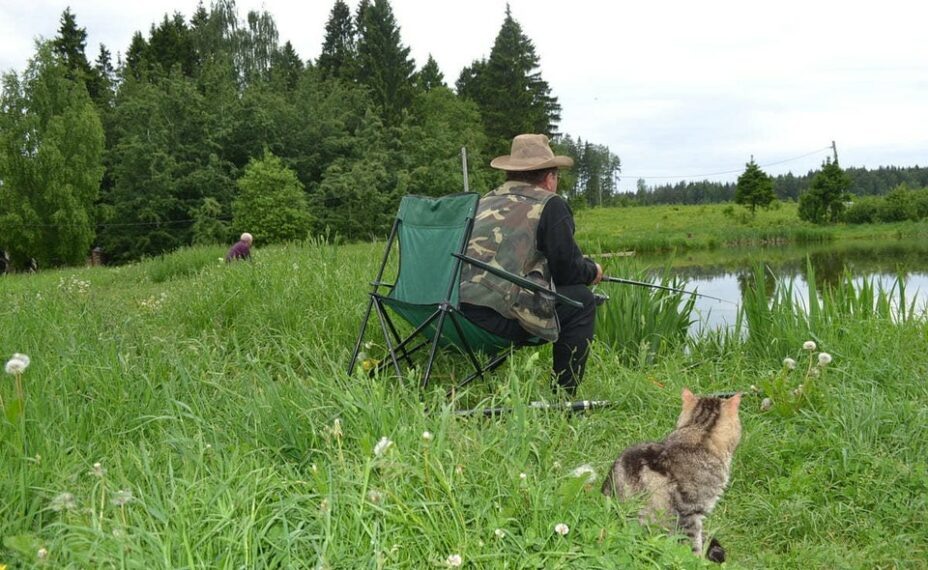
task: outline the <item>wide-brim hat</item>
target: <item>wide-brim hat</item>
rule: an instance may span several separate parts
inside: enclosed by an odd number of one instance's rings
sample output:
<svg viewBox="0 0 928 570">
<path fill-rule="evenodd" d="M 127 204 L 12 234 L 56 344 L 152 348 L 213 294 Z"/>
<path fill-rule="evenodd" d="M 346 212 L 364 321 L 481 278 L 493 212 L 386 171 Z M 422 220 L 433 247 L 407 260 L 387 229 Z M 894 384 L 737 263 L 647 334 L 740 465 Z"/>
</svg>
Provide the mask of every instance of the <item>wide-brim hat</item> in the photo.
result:
<svg viewBox="0 0 928 570">
<path fill-rule="evenodd" d="M 574 163 L 573 159 L 567 156 L 555 155 L 550 147 L 548 136 L 541 134 L 523 134 L 515 137 L 512 142 L 510 154 L 497 157 L 492 160 L 490 164 L 492 168 L 508 171 L 527 171 L 538 170 L 556 167 L 571 167 Z"/>
</svg>

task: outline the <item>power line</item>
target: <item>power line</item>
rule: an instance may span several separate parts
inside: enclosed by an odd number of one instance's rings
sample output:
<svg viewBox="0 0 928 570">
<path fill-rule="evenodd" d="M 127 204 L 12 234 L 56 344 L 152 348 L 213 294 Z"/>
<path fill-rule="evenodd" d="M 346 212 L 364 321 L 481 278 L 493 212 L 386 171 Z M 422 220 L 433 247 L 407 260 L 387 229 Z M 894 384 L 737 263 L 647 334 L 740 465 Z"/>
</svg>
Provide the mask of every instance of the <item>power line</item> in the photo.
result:
<svg viewBox="0 0 928 570">
<path fill-rule="evenodd" d="M 623 178 L 646 179 L 665 179 L 704 178 L 723 175 L 739 173 L 744 172 L 743 168 L 738 169 L 701 174 L 661 176 L 649 176 L 643 175 L 623 174 Z M 763 168 L 797 160 L 820 153 L 826 150 L 832 150 L 832 146 L 829 145 L 810 152 L 790 158 L 762 164 L 758 166 Z"/>
</svg>

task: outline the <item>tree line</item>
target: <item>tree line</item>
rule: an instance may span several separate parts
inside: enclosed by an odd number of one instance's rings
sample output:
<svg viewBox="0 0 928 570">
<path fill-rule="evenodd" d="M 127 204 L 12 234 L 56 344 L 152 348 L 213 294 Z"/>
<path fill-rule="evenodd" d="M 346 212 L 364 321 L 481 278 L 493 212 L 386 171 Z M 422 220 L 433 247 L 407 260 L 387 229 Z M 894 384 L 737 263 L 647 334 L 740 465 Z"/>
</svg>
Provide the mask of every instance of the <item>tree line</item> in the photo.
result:
<svg viewBox="0 0 928 570">
<path fill-rule="evenodd" d="M 508 6 L 489 56 L 464 67 L 452 90 L 431 54 L 420 68 L 411 56 L 388 0 L 361 0 L 353 12 L 343 0 L 333 2 L 319 56 L 305 61 L 288 41 L 281 44 L 274 18 L 265 11 L 252 11 L 240 19 L 233 0 L 216 0 L 207 7 L 200 4 L 190 18 L 175 12 L 133 36 L 124 56 L 113 61 L 112 52 L 102 44 L 92 64 L 86 55 L 87 33 L 69 8 L 62 15 L 56 37 L 39 44 L 25 71 L 5 73 L 0 94 L 0 246 L 20 268 L 32 257 L 42 265 L 80 264 L 93 246 L 101 248 L 112 263 L 127 262 L 192 244 L 224 242 L 247 230 L 261 243 L 298 239 L 325 232 L 351 241 L 384 235 L 400 197 L 410 193 L 435 196 L 461 191 L 463 184 L 459 148 L 468 148 L 470 188 L 483 193 L 502 180 L 500 173 L 488 169 L 490 157 L 507 153 L 511 137 L 522 132 L 541 132 L 553 137 L 558 150 L 574 157 L 577 164 L 567 177 L 566 193 L 575 204 L 606 205 L 614 194 L 621 162 L 607 147 L 557 132 L 561 107 L 541 73 L 539 57 Z"/>
<path fill-rule="evenodd" d="M 615 200 L 628 204 L 650 205 L 665 204 L 703 204 L 729 202 L 735 199 L 737 184 L 707 181 L 682 181 L 672 184 L 648 186 L 645 180 L 639 180 L 636 191 L 615 196 Z M 928 167 L 901 167 L 887 166 L 874 169 L 851 167 L 844 169 L 850 181 L 848 191 L 852 196 L 884 196 L 902 184 L 915 189 L 928 187 Z M 773 191 L 775 197 L 780 200 L 798 201 L 803 193 L 809 190 L 811 182 L 819 170 L 810 170 L 806 175 L 797 175 L 789 173 L 772 177 Z"/>
</svg>

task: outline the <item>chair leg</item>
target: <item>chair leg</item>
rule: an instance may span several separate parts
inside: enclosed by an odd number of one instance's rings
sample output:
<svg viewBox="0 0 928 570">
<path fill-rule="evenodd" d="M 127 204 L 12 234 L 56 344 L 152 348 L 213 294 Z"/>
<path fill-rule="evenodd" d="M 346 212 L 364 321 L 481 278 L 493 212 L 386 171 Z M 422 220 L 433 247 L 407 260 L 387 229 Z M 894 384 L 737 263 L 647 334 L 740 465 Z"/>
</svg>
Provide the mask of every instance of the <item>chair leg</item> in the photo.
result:
<svg viewBox="0 0 928 570">
<path fill-rule="evenodd" d="M 508 358 L 509 354 L 508 351 L 493 358 L 486 366 L 482 367 L 482 371 L 478 371 L 471 374 L 447 393 L 449 397 L 454 390 L 461 389 L 486 373 L 490 373 L 502 365 Z"/>
<path fill-rule="evenodd" d="M 348 368 L 347 372 L 349 376 L 353 373 L 363 340 L 366 329 L 374 302 L 374 297 L 370 297 L 369 302 L 354 349 Z"/>
<path fill-rule="evenodd" d="M 386 324 L 387 317 L 382 306 L 377 301 L 376 306 L 377 312 L 388 351 L 390 357 L 396 371 L 398 377 L 402 378 L 402 374 L 389 334 Z"/>
</svg>

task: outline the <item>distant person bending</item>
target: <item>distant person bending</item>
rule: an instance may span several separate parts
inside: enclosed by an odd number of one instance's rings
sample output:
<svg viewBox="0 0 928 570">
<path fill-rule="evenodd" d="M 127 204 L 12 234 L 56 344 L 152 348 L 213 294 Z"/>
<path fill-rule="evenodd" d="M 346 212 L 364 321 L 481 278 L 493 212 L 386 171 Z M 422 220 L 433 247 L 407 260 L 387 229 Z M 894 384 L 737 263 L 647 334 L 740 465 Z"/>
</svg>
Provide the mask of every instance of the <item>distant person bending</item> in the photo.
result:
<svg viewBox="0 0 928 570">
<path fill-rule="evenodd" d="M 240 240 L 231 247 L 225 257 L 225 262 L 230 262 L 241 259 L 251 259 L 250 249 L 253 242 L 253 238 L 251 234 L 246 232 L 241 235 Z"/>
<path fill-rule="evenodd" d="M 468 255 L 550 288 L 553 284 L 557 292 L 582 303 L 582 309 L 555 303 L 553 298 L 531 293 L 503 279 L 467 264 L 462 268 L 460 295 L 462 313 L 477 326 L 518 343 L 537 337 L 553 342 L 553 378 L 556 385 L 572 396 L 583 376 L 595 325 L 595 298 L 589 287 L 602 280 L 602 267 L 584 256 L 574 239 L 575 226 L 571 211 L 566 202 L 556 194 L 559 168 L 572 166 L 574 160 L 565 156 L 555 156 L 544 134 L 524 134 L 515 137 L 511 146 L 511 154 L 495 158 L 489 166 L 506 172 L 507 182 L 483 196 L 480 200 L 468 248 Z"/>
</svg>

